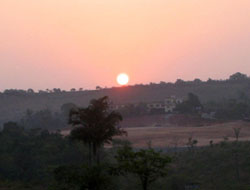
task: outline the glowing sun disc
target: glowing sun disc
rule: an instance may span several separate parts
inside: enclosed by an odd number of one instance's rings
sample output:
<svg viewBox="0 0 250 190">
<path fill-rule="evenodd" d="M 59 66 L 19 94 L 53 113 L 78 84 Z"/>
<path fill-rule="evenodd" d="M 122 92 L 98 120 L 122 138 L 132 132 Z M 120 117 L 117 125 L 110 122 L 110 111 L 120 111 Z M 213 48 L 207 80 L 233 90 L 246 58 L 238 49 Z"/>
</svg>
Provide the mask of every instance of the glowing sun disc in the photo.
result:
<svg viewBox="0 0 250 190">
<path fill-rule="evenodd" d="M 121 85 L 125 85 L 128 84 L 129 80 L 129 77 L 126 73 L 122 73 L 118 75 L 117 78 L 117 83 Z"/>
</svg>

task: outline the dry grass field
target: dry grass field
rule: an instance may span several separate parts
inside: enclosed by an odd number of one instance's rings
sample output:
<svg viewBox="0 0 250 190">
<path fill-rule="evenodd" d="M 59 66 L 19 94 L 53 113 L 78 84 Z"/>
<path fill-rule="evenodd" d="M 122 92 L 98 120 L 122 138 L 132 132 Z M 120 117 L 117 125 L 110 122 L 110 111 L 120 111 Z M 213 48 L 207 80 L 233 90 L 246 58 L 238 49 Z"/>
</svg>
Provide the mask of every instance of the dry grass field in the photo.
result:
<svg viewBox="0 0 250 190">
<path fill-rule="evenodd" d="M 171 127 L 146 127 L 128 128 L 124 129 L 127 131 L 128 135 L 127 137 L 116 137 L 120 139 L 128 140 L 132 143 L 134 147 L 146 147 L 149 141 L 153 147 L 158 147 L 162 148 L 167 147 L 182 147 L 186 146 L 189 137 L 198 140 L 198 146 L 203 146 L 208 145 L 212 139 L 214 144 L 224 140 L 225 137 L 227 137 L 229 141 L 235 140 L 235 136 L 233 128 L 241 128 L 239 140 L 250 140 L 250 122 L 235 121 L 235 122 L 226 123 L 213 125 L 209 126 L 199 127 L 179 127 L 175 126 Z M 69 134 L 69 130 L 66 130 L 61 132 L 65 135 Z"/>
</svg>

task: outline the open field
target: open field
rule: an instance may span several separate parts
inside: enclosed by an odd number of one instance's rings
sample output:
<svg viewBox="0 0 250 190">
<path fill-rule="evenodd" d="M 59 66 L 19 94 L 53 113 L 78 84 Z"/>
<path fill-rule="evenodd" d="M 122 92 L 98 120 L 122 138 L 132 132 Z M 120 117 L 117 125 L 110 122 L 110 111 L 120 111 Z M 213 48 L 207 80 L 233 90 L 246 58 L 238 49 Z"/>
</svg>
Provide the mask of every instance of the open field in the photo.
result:
<svg viewBox="0 0 250 190">
<path fill-rule="evenodd" d="M 202 146 L 209 145 L 209 141 L 213 139 L 213 143 L 217 143 L 224 140 L 225 137 L 227 137 L 229 141 L 235 140 L 235 136 L 234 133 L 233 128 L 241 128 L 240 136 L 239 140 L 250 140 L 250 123 L 248 122 L 237 121 L 235 122 L 227 123 L 212 125 L 211 126 L 197 127 L 148 127 L 126 128 L 128 135 L 127 137 L 117 137 L 120 139 L 128 140 L 133 143 L 133 146 L 138 147 L 143 147 L 147 146 L 147 145 L 150 140 L 153 147 L 162 147 L 160 148 L 169 147 L 177 147 L 175 146 L 181 147 L 186 146 L 189 137 L 194 137 L 192 138 L 198 140 L 198 146 Z M 65 135 L 69 134 L 69 130 L 66 130 L 61 132 Z"/>
</svg>

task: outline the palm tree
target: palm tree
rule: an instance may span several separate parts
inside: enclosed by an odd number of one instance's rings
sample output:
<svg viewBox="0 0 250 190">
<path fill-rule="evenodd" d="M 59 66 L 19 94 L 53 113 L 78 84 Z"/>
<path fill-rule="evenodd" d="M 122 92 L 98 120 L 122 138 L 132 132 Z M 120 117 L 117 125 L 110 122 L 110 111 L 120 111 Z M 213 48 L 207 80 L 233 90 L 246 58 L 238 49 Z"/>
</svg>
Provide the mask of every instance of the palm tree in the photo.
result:
<svg viewBox="0 0 250 190">
<path fill-rule="evenodd" d="M 109 100 L 107 96 L 106 96 L 99 99 L 95 99 L 91 101 L 89 106 L 86 108 L 79 108 L 71 110 L 69 116 L 69 123 L 76 127 L 71 131 L 70 136 L 71 140 L 77 140 L 81 141 L 88 146 L 89 150 L 89 163 L 92 164 L 92 154 L 94 160 L 98 163 L 100 162 L 99 153 L 101 147 L 106 143 L 111 143 L 114 136 L 127 134 L 126 132 L 117 126 L 122 120 L 122 116 L 118 113 L 109 109 Z"/>
</svg>

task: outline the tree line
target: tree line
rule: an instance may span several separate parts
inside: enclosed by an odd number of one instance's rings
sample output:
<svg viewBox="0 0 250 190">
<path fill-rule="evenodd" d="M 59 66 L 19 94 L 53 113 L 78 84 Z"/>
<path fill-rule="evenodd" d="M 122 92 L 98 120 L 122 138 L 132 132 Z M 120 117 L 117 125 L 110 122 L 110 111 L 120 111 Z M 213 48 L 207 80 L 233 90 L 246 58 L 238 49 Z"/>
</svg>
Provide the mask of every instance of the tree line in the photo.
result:
<svg viewBox="0 0 250 190">
<path fill-rule="evenodd" d="M 250 81 L 250 77 L 245 74 L 239 72 L 233 73 L 235 74 L 230 75 L 228 79 L 222 80 L 215 80 L 210 78 L 206 81 L 202 81 L 201 79 L 197 78 L 196 78 L 192 81 L 186 81 L 181 79 L 177 79 L 175 83 L 162 81 L 158 83 L 141 84 L 137 84 L 133 85 L 136 87 L 141 86 L 157 87 L 161 87 L 169 85 L 181 86 L 182 85 L 198 85 L 204 83 L 210 83 L 208 84 L 216 83 L 233 82 L 231 83 L 238 82 L 248 82 Z M 15 96 L 22 95 L 26 95 L 45 94 L 56 94 L 72 92 L 77 92 L 90 91 L 90 90 L 82 88 L 76 89 L 77 88 L 72 88 L 69 90 L 64 90 L 60 88 L 56 88 L 36 91 L 31 88 L 30 88 L 26 90 L 20 89 L 7 89 L 2 92 L 0 92 L 0 95 L 17 95 Z M 110 89 L 106 87 L 104 88 L 103 88 L 99 86 L 96 86 L 95 90 L 105 90 Z M 116 87 L 112 87 L 110 88 L 115 88 Z M 130 86 L 128 87 L 132 87 L 134 86 Z"/>
</svg>

